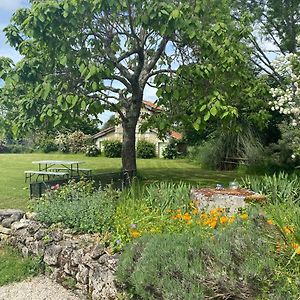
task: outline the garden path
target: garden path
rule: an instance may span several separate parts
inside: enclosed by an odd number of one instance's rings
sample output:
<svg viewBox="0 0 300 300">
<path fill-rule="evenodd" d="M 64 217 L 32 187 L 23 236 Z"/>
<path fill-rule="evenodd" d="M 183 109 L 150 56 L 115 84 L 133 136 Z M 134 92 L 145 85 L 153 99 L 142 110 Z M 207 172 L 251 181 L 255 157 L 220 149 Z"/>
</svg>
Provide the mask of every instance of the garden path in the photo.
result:
<svg viewBox="0 0 300 300">
<path fill-rule="evenodd" d="M 69 291 L 58 284 L 43 276 L 39 276 L 34 278 L 20 282 L 0 287 L 0 300 L 25 300 L 23 299 L 32 300 L 79 300 L 79 298 Z"/>
</svg>

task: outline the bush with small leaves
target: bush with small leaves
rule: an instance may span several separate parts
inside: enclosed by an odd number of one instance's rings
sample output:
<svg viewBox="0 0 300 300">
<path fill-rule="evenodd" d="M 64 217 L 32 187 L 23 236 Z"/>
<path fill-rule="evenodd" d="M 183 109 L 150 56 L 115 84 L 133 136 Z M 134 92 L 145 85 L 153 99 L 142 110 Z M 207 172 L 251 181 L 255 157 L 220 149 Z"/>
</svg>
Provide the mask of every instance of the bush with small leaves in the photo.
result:
<svg viewBox="0 0 300 300">
<path fill-rule="evenodd" d="M 116 140 L 110 140 L 108 141 L 104 141 L 103 146 L 104 144 L 104 155 L 107 157 L 112 158 L 121 157 L 122 151 L 122 144 L 120 141 Z"/>
<path fill-rule="evenodd" d="M 156 156 L 155 153 L 155 144 L 147 141 L 145 140 L 139 140 L 137 144 L 137 157 L 139 158 L 148 159 L 153 158 Z"/>
<path fill-rule="evenodd" d="M 250 222 L 243 226 L 238 223 L 218 231 L 211 235 L 200 230 L 196 232 L 150 235 L 138 238 L 126 248 L 121 257 L 117 273 L 119 281 L 139 299 L 148 300 L 160 299 L 164 300 L 183 299 L 187 300 L 202 299 L 282 299 L 289 295 L 289 299 L 297 299 L 300 283 L 295 279 L 300 273 L 289 273 L 285 267 L 287 263 L 282 261 L 273 244 L 274 238 L 283 240 L 277 231 L 273 230 L 258 218 L 255 222 Z"/>
<path fill-rule="evenodd" d="M 168 144 L 166 148 L 163 151 L 163 157 L 166 159 L 175 159 L 179 157 L 180 155 L 180 154 L 178 150 L 177 142 L 175 140 L 171 140 Z"/>
<path fill-rule="evenodd" d="M 98 156 L 101 152 L 100 149 L 99 149 L 94 145 L 90 145 L 92 146 L 87 146 L 86 150 L 85 155 L 89 157 L 94 157 Z"/>
</svg>

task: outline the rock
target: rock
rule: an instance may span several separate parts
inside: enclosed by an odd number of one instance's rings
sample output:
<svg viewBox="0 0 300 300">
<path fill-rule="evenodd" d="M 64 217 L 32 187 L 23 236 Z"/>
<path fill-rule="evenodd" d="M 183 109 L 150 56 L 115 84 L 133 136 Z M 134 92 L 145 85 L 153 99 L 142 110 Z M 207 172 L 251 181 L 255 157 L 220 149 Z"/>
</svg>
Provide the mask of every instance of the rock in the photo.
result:
<svg viewBox="0 0 300 300">
<path fill-rule="evenodd" d="M 45 263 L 51 266 L 56 266 L 59 260 L 59 256 L 61 252 L 62 248 L 61 246 L 57 245 L 50 245 L 45 249 L 44 260 Z"/>
<path fill-rule="evenodd" d="M 34 220 L 36 219 L 37 215 L 37 213 L 33 212 L 27 212 L 25 215 L 27 219 Z"/>
<path fill-rule="evenodd" d="M 20 210 L 14 209 L 1 209 L 0 212 L 0 218 L 4 219 L 5 218 L 11 217 L 13 215 L 18 216 L 19 221 L 24 215 L 24 212 Z"/>
<path fill-rule="evenodd" d="M 29 251 L 27 247 L 25 246 L 21 248 L 21 250 L 23 257 L 28 257 L 29 253 Z"/>
<path fill-rule="evenodd" d="M 44 237 L 45 235 L 46 237 L 47 231 L 44 229 L 39 229 L 36 233 L 35 231 L 34 238 L 35 240 L 39 240 L 38 241 L 43 239 Z"/>
<path fill-rule="evenodd" d="M 25 228 L 27 228 L 29 226 L 30 222 L 30 221 L 26 219 L 23 219 L 18 222 L 14 222 L 11 226 L 11 229 L 15 230 L 19 230 Z"/>
<path fill-rule="evenodd" d="M 48 233 L 49 237 L 52 241 L 58 242 L 62 240 L 63 238 L 63 234 L 62 232 L 58 230 L 59 231 L 52 231 Z"/>
<path fill-rule="evenodd" d="M 104 245 L 100 244 L 98 244 L 92 249 L 91 254 L 91 258 L 96 260 L 100 258 L 100 256 L 104 255 L 106 252 L 105 253 L 105 249 Z"/>
<path fill-rule="evenodd" d="M 10 228 L 12 223 L 16 221 L 14 218 L 10 217 L 6 218 L 4 218 L 1 223 L 3 227 L 8 228 Z"/>
<path fill-rule="evenodd" d="M 89 279 L 89 268 L 88 268 L 82 264 L 78 266 L 78 273 L 76 275 L 76 279 L 79 283 L 83 284 L 87 284 Z"/>
<path fill-rule="evenodd" d="M 7 241 L 9 237 L 9 235 L 1 233 L 0 234 L 0 241 Z"/>
<path fill-rule="evenodd" d="M 89 281 L 90 290 L 92 293 L 92 299 L 95 300 L 111 300 L 116 299 L 117 294 L 117 290 L 114 279 L 115 279 L 114 274 L 113 272 L 109 271 L 108 272 L 103 270 L 102 266 L 98 266 L 100 267 L 96 268 L 90 272 Z"/>
<path fill-rule="evenodd" d="M 78 249 L 80 250 L 75 250 L 71 256 L 71 266 L 78 266 L 82 261 L 82 259 L 84 255 L 84 253 L 83 249 Z"/>
<path fill-rule="evenodd" d="M 7 235 L 11 234 L 11 229 L 7 228 L 6 228 L 0 225 L 0 233 Z"/>
</svg>

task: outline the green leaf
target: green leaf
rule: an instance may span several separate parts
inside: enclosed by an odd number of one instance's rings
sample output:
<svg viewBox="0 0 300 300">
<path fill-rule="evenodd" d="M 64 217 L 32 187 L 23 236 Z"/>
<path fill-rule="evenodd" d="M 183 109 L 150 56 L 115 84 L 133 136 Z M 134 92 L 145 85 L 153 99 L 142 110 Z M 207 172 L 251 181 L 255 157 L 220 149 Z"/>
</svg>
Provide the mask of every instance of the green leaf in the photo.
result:
<svg viewBox="0 0 300 300">
<path fill-rule="evenodd" d="M 60 64 L 64 66 L 67 64 L 67 55 L 66 57 L 65 55 L 61 57 L 60 60 Z"/>
<path fill-rule="evenodd" d="M 217 112 L 217 108 L 214 106 L 210 109 L 210 113 L 212 116 L 216 116 L 218 111 Z"/>
<path fill-rule="evenodd" d="M 87 105 L 85 101 L 83 101 L 85 100 L 81 101 L 81 109 L 84 110 L 86 109 Z"/>
<path fill-rule="evenodd" d="M 204 121 L 207 122 L 209 120 L 210 116 L 210 112 L 209 111 L 205 114 L 204 119 Z"/>
<path fill-rule="evenodd" d="M 57 118 L 56 120 L 55 118 L 54 127 L 58 126 L 61 122 L 61 118 Z"/>
<path fill-rule="evenodd" d="M 174 9 L 171 14 L 169 19 L 177 19 L 180 15 L 180 10 L 178 9 Z"/>
<path fill-rule="evenodd" d="M 201 106 L 203 107 L 200 108 L 200 112 L 204 111 L 206 109 L 207 105 L 205 104 Z"/>
<path fill-rule="evenodd" d="M 96 82 L 94 82 L 93 81 L 92 86 L 93 91 L 97 91 L 98 86 Z"/>
</svg>

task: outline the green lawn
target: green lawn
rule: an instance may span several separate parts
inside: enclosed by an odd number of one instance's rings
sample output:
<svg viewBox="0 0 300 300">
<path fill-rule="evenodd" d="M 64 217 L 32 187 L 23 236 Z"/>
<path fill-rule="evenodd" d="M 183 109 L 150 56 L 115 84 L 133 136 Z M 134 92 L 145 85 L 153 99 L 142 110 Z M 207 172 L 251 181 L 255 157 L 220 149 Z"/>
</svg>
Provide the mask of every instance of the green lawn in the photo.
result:
<svg viewBox="0 0 300 300">
<path fill-rule="evenodd" d="M 121 159 L 116 159 L 101 157 L 87 157 L 82 154 L 65 154 L 53 153 L 49 154 L 36 153 L 32 154 L 0 154 L 0 208 L 18 208 L 25 209 L 28 203 L 28 185 L 24 181 L 24 170 L 36 170 L 38 165 L 33 165 L 31 161 L 48 159 L 51 160 L 79 160 L 85 162 L 84 167 L 93 169 L 93 173 L 98 173 L 114 171 L 119 171 L 121 168 Z M 148 160 L 138 159 L 138 167 L 139 173 L 145 182 L 151 182 L 160 180 L 173 181 L 184 181 L 189 182 L 195 185 L 210 185 L 215 186 L 216 182 L 225 184 L 240 176 L 235 172 L 220 172 L 203 170 L 198 166 L 184 160 L 175 160 L 153 159 Z"/>
<path fill-rule="evenodd" d="M 22 258 L 21 254 L 9 247 L 4 245 L 0 244 L 0 286 L 16 281 L 20 281 L 24 279 L 29 276 L 34 276 L 38 274 L 40 269 L 40 265 L 39 264 L 38 259 L 26 258 Z"/>
</svg>

